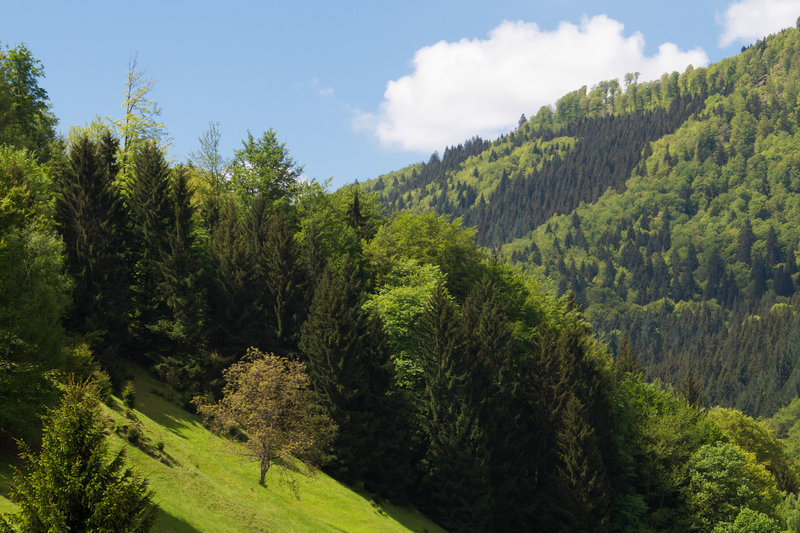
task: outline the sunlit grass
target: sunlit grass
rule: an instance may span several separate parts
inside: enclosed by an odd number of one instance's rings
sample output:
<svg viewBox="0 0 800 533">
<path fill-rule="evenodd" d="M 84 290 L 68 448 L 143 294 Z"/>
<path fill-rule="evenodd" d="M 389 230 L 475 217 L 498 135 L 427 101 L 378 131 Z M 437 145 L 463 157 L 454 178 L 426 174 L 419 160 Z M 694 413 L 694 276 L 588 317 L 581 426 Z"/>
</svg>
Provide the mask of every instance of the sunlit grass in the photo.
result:
<svg viewBox="0 0 800 533">
<path fill-rule="evenodd" d="M 155 491 L 160 513 L 154 531 L 171 532 L 313 531 L 382 532 L 405 531 L 443 531 L 426 518 L 410 510 L 385 503 L 377 504 L 322 473 L 309 473 L 303 467 L 293 471 L 276 466 L 268 473 L 265 487 L 258 486 L 258 465 L 232 452 L 228 442 L 205 429 L 198 418 L 165 399 L 166 391 L 160 383 L 139 371 L 135 379 L 137 395 L 133 421 L 126 414 L 126 410 L 117 400 L 116 409 L 108 411 L 117 426 L 137 424 L 141 428 L 148 453 L 128 443 L 123 433 L 112 436 L 115 446 L 126 446 L 128 462 L 149 479 L 150 485 Z M 0 512 L 14 511 L 13 504 L 0 496 Z M 10 466 L 2 464 L 0 473 L 10 474 Z M 163 452 L 155 445 L 163 441 Z"/>
</svg>

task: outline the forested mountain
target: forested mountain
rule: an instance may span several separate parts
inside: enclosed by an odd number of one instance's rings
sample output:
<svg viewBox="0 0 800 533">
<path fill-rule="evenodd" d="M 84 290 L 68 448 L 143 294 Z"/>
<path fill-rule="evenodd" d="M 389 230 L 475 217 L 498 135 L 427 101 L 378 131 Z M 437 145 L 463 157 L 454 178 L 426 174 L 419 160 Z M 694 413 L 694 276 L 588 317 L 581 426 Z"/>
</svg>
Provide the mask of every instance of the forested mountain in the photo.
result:
<svg viewBox="0 0 800 533">
<path fill-rule="evenodd" d="M 248 135 L 229 160 L 219 153 L 218 131 L 211 127 L 191 161 L 170 164 L 163 145 L 165 130 L 136 72 L 129 72 L 123 118 L 95 121 L 57 139 L 46 94 L 38 85 L 42 67 L 23 46 L 0 51 L 0 451 L 10 450 L 12 439 L 24 439 L 24 464 L 10 491 L 19 513 L 0 517 L 0 531 L 61 530 L 114 521 L 101 505 L 117 489 L 147 531 L 157 499 L 143 479 L 124 470 L 121 454 L 106 464 L 101 398 L 114 407 L 115 431 L 145 454 L 170 461 L 137 431 L 135 375 L 146 372 L 163 382 L 158 393 L 202 414 L 206 423 L 260 462 L 252 492 L 303 459 L 360 490 L 418 508 L 450 531 L 800 531 L 800 470 L 794 452 L 794 405 L 779 413 L 777 431 L 735 409 L 705 408 L 709 402 L 739 405 L 753 413 L 772 411 L 794 398 L 798 339 L 797 201 L 800 184 L 791 149 L 798 129 L 795 97 L 800 93 L 800 32 L 787 30 L 720 64 L 640 84 L 630 75 L 624 93 L 616 81 L 571 93 L 492 144 L 476 138 L 431 160 L 366 184 L 330 191 L 321 183 L 299 179 L 302 168 L 273 130 Z"/>
<path fill-rule="evenodd" d="M 521 118 L 517 129 L 493 142 L 473 139 L 421 163 L 363 184 L 366 190 L 375 191 L 389 210 L 429 211 L 461 218 L 477 230 L 477 241 L 538 276 L 558 294 L 573 293 L 598 333 L 616 350 L 626 336 L 648 375 L 678 384 L 689 378 L 699 381 L 706 402 L 737 407 L 754 415 L 769 415 L 800 393 L 800 338 L 797 333 L 798 313 L 800 222 L 800 31 L 788 29 L 750 45 L 738 55 L 707 67 L 665 74 L 657 82 L 639 83 L 637 74 L 626 75 L 624 91 L 616 79 L 562 96 L 554 108 L 545 107 L 529 119 Z"/>
</svg>

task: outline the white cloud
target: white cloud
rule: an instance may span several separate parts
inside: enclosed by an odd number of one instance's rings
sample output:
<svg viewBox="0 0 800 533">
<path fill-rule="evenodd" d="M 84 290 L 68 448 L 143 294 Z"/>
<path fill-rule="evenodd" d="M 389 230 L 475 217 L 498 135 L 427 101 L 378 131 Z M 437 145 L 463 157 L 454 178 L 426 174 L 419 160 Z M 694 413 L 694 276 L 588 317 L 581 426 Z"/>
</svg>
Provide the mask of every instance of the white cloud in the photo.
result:
<svg viewBox="0 0 800 533">
<path fill-rule="evenodd" d="M 358 113 L 353 122 L 355 128 L 372 131 L 384 145 L 410 150 L 428 152 L 456 144 L 476 134 L 491 138 L 514 127 L 521 113 L 535 113 L 541 106 L 552 104 L 565 93 L 583 86 L 614 78 L 623 79 L 625 72 L 641 72 L 641 81 L 659 78 L 664 72 L 683 71 L 690 63 L 697 67 L 708 64 L 708 57 L 702 49 L 681 52 L 673 43 L 662 44 L 655 55 L 648 57 L 644 55 L 644 37 L 638 32 L 628 37 L 623 36 L 623 24 L 604 15 L 582 20 L 580 26 L 563 22 L 553 31 L 543 31 L 534 23 L 504 22 L 490 32 L 488 40 L 464 39 L 452 43 L 443 41 L 420 49 L 414 54 L 412 74 L 388 82 L 383 101 L 377 113 Z"/>
<path fill-rule="evenodd" d="M 752 41 L 793 25 L 800 14 L 800 0 L 741 0 L 730 5 L 722 16 L 720 21 L 723 26 L 723 33 L 720 38 L 720 46 L 726 46 L 738 40 Z"/>
</svg>

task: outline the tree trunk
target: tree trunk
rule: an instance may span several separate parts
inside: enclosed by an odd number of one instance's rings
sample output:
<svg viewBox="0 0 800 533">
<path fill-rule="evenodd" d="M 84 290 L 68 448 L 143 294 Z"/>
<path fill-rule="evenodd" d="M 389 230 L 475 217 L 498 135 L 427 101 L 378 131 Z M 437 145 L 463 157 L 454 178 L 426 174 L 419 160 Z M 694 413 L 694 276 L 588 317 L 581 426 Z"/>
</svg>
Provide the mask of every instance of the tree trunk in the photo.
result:
<svg viewBox="0 0 800 533">
<path fill-rule="evenodd" d="M 262 457 L 260 461 L 260 475 L 259 484 L 263 487 L 265 484 L 265 477 L 270 465 L 269 459 L 266 457 Z"/>
</svg>

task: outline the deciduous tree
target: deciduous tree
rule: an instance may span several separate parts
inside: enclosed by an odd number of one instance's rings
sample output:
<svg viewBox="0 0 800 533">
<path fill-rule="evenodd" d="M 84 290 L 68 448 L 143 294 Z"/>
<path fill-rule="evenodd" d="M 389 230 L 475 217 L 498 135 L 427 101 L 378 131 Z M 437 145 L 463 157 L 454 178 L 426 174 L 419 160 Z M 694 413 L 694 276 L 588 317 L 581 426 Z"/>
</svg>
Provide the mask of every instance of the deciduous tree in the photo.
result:
<svg viewBox="0 0 800 533">
<path fill-rule="evenodd" d="M 259 484 L 264 485 L 266 474 L 275 460 L 290 462 L 294 457 L 313 465 L 321 458 L 323 449 L 333 438 L 335 426 L 313 400 L 308 378 L 303 364 L 251 348 L 240 362 L 236 363 L 224 371 L 225 385 L 222 399 L 216 404 L 207 403 L 202 397 L 196 397 L 194 401 L 200 414 L 218 430 L 227 430 L 236 427 L 244 431 L 248 440 L 236 451 L 259 462 L 260 468 Z"/>
</svg>

